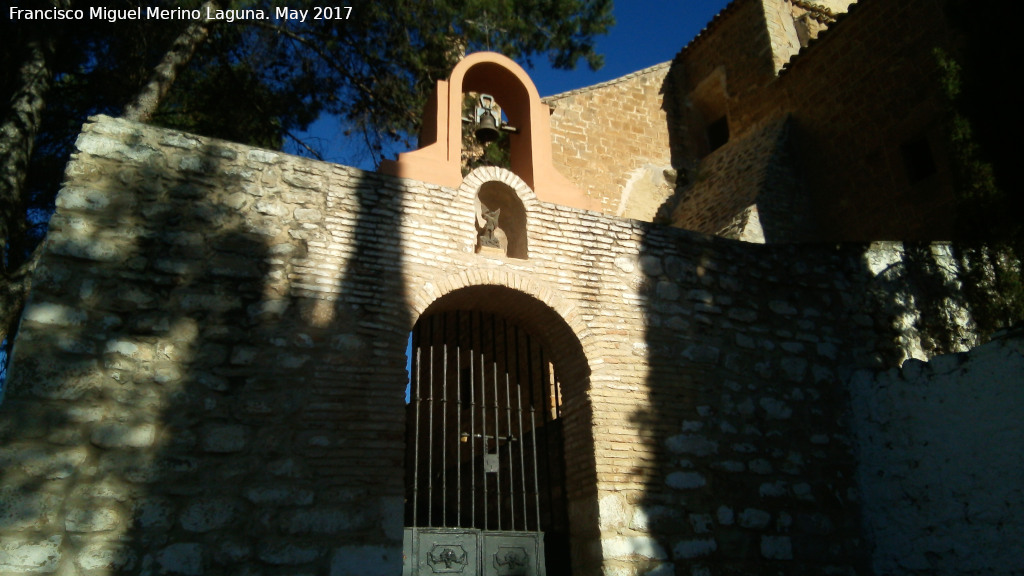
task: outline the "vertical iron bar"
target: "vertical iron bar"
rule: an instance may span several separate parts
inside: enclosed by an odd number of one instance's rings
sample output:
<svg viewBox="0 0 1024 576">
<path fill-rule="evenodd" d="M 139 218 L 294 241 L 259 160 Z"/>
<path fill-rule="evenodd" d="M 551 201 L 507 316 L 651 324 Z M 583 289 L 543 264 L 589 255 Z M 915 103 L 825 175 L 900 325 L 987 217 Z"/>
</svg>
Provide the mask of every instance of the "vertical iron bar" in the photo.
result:
<svg viewBox="0 0 1024 576">
<path fill-rule="evenodd" d="M 487 426 L 486 411 L 486 379 L 485 358 L 483 352 L 484 343 L 483 336 L 483 319 L 482 312 L 479 313 L 480 355 L 481 406 L 481 418 L 482 428 L 481 432 L 483 464 L 482 469 L 482 486 L 484 521 L 483 529 L 489 529 L 488 520 L 489 520 L 488 499 L 487 461 L 488 447 Z"/>
<path fill-rule="evenodd" d="M 463 523 L 461 514 L 462 510 L 462 487 L 461 444 L 461 438 L 462 430 L 461 415 L 463 403 L 461 372 L 461 314 L 457 310 L 455 316 L 456 347 L 455 351 L 456 355 L 455 368 L 456 366 L 456 400 L 457 404 L 456 417 L 456 433 L 455 446 L 457 470 L 457 485 L 456 489 L 457 501 L 456 526 L 462 527 Z"/>
<path fill-rule="evenodd" d="M 527 376 L 529 384 L 529 394 L 531 417 L 531 437 L 533 446 L 532 461 L 534 480 L 534 499 L 538 504 L 536 507 L 535 526 L 536 530 L 540 532 L 539 502 L 537 500 L 539 492 L 539 485 L 537 475 L 536 441 L 537 431 L 534 416 L 538 396 L 537 391 L 537 381 L 534 375 L 534 368 L 532 338 L 527 333 L 526 338 L 527 360 Z"/>
<path fill-rule="evenodd" d="M 553 437 L 554 427 L 550 425 L 552 421 L 551 414 L 552 393 L 551 391 L 549 365 L 548 359 L 542 346 L 538 346 L 538 354 L 542 378 L 545 407 L 542 417 L 542 425 L 545 430 L 545 436 L 541 448 L 544 448 L 544 455 L 537 453 L 545 469 L 545 484 L 543 497 L 538 493 L 538 498 L 544 500 L 545 508 L 548 512 L 549 518 L 553 519 L 549 508 L 552 502 L 552 484 L 554 480 L 552 473 L 550 444 L 554 441 Z"/>
<path fill-rule="evenodd" d="M 420 389 L 421 377 L 420 373 L 421 367 L 421 327 L 417 322 L 413 340 L 413 347 L 415 351 L 415 361 L 412 367 L 412 372 L 415 376 L 414 418 L 415 422 L 414 426 L 413 443 L 414 461 L 413 465 L 412 526 L 417 527 L 419 480 L 419 454 L 420 444 L 419 440 L 420 430 L 420 418 L 421 400 Z"/>
<path fill-rule="evenodd" d="M 505 383 L 506 395 L 506 418 L 508 462 L 509 492 L 510 516 L 510 528 L 515 531 L 515 498 L 514 475 L 513 456 L 512 452 L 513 448 L 512 443 L 513 435 L 511 414 L 510 383 L 509 347 L 508 332 L 508 325 L 507 321 L 503 319 L 503 340 Z"/>
<path fill-rule="evenodd" d="M 469 360 L 470 370 L 469 376 L 470 396 L 470 431 L 467 440 L 470 446 L 470 478 L 471 506 L 470 523 L 472 527 L 477 527 L 476 516 L 476 499 L 475 434 L 475 412 L 476 408 L 475 399 L 475 363 L 474 352 L 477 347 L 473 341 L 474 332 L 472 328 L 473 316 L 471 312 L 469 319 L 470 327 L 470 356 Z"/>
<path fill-rule="evenodd" d="M 536 531 L 540 532 L 541 528 L 540 523 L 540 500 L 539 496 L 540 492 L 537 467 L 537 453 L 536 434 L 535 411 L 534 405 L 530 407 L 531 417 L 531 426 L 533 430 L 532 441 L 533 439 L 533 459 L 534 481 L 535 493 L 534 497 L 535 501 L 536 515 L 537 522 Z"/>
<path fill-rule="evenodd" d="M 525 435 L 523 430 L 522 405 L 522 367 L 520 355 L 520 338 L 521 332 L 517 327 L 515 334 L 516 350 L 515 348 L 517 393 L 517 410 L 519 437 L 520 477 L 521 497 L 523 512 L 524 531 L 528 531 L 527 495 L 525 462 L 524 454 L 525 448 Z"/>
<path fill-rule="evenodd" d="M 542 353 L 544 358 L 548 381 L 551 391 L 551 399 L 552 404 L 550 414 L 550 421 L 558 420 L 559 415 L 559 403 L 557 381 L 557 377 L 555 371 L 555 366 L 548 355 L 543 355 L 543 351 Z"/>
<path fill-rule="evenodd" d="M 512 432 L 512 428 L 509 373 L 505 372 L 506 401 L 507 405 L 506 410 L 507 437 L 506 445 L 508 457 L 508 489 L 509 505 L 510 509 L 509 514 L 510 529 L 515 531 L 515 494 L 514 477 L 513 454 L 512 455 L 514 437 Z"/>
<path fill-rule="evenodd" d="M 561 418 L 562 394 L 559 380 L 557 374 L 556 375 L 552 369 L 552 377 L 555 394 L 555 399 L 556 403 L 554 411 L 554 418 Z"/>
<path fill-rule="evenodd" d="M 492 359 L 494 415 L 495 459 L 499 464 L 499 468 L 495 475 L 496 487 L 497 491 L 496 496 L 496 513 L 497 529 L 502 530 L 501 514 L 502 504 L 502 493 L 500 463 L 500 423 L 499 408 L 497 362 L 498 358 L 496 348 L 496 316 L 491 316 Z"/>
<path fill-rule="evenodd" d="M 428 351 L 429 357 L 429 375 L 428 384 L 429 388 L 428 403 L 429 416 L 428 421 L 428 447 L 427 470 L 428 492 L 428 509 L 427 526 L 434 526 L 434 522 L 432 513 L 433 495 L 433 434 L 434 428 L 433 424 L 434 408 L 434 328 L 435 320 L 432 316 L 430 320 L 429 338 L 430 342 Z"/>
<path fill-rule="evenodd" d="M 442 344 L 441 348 L 442 356 L 442 374 L 441 385 L 442 389 L 441 410 L 441 470 L 442 483 L 441 494 L 441 527 L 447 527 L 447 517 L 448 513 L 447 500 L 447 404 L 448 378 L 448 336 L 447 332 L 448 324 L 448 314 L 443 312 L 442 319 L 441 336 Z"/>
</svg>

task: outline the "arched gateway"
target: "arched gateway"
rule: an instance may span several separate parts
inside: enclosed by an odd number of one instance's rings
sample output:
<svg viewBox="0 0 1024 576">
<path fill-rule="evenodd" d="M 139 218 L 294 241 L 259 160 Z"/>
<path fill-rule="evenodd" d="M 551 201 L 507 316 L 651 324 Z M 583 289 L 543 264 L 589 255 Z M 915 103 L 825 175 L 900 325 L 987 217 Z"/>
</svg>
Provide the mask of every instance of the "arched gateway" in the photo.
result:
<svg viewBox="0 0 1024 576">
<path fill-rule="evenodd" d="M 510 288 L 490 285 L 460 288 L 436 300 L 424 311 L 412 332 L 410 380 L 407 409 L 404 574 L 544 575 L 570 573 L 570 526 L 568 508 L 571 499 L 580 498 L 584 491 L 566 489 L 586 485 L 583 467 L 565 468 L 564 445 L 588 441 L 585 392 L 588 379 L 587 364 L 576 336 L 555 311 L 530 296 Z"/>
</svg>

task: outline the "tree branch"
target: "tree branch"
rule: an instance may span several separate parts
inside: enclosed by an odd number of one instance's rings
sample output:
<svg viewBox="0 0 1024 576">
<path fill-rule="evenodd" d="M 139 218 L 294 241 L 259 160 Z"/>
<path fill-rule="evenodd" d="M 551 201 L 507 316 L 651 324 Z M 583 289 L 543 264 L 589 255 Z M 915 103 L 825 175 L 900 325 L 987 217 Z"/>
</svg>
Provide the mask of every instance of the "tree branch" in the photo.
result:
<svg viewBox="0 0 1024 576">
<path fill-rule="evenodd" d="M 317 160 L 323 161 L 324 159 L 320 153 L 314 149 L 308 144 L 303 140 L 294 135 L 291 131 L 285 129 L 285 135 L 288 137 L 298 145 L 305 149 L 309 153 Z"/>
<path fill-rule="evenodd" d="M 148 122 L 172 86 L 180 71 L 191 59 L 198 48 L 209 36 L 210 20 L 204 17 L 201 21 L 191 23 L 176 39 L 161 61 L 156 67 L 148 82 L 137 95 L 135 99 L 126 106 L 122 115 L 125 119 L 140 122 Z M 207 0 L 200 9 L 205 15 L 220 8 L 218 4 L 213 0 Z"/>
<path fill-rule="evenodd" d="M 11 238 L 24 228 L 25 185 L 28 169 L 36 137 L 41 125 L 46 96 L 51 84 L 50 60 L 55 50 L 55 40 L 51 37 L 30 41 L 27 46 L 27 56 L 19 71 L 19 85 L 11 100 L 10 110 L 0 130 L 0 228 L 0 271 L 5 271 L 12 262 L 21 261 L 16 255 L 9 252 L 12 248 Z"/>
<path fill-rule="evenodd" d="M 31 257 L 25 260 L 23 254 L 18 253 L 28 229 L 25 216 L 27 172 L 35 141 L 40 129 L 46 96 L 51 84 L 50 60 L 55 52 L 56 41 L 52 36 L 28 42 L 27 48 L 28 56 L 19 71 L 19 86 L 12 99 L 8 115 L 0 129 L 0 243 L 0 345 L 6 340 L 13 342 L 19 318 L 28 296 L 31 276 L 41 251 L 38 245 Z"/>
<path fill-rule="evenodd" d="M 28 299 L 33 275 L 41 256 L 44 244 L 40 243 L 33 251 L 30 257 L 14 270 L 0 276 L 0 345 L 7 339 L 9 343 L 14 340 L 18 323 L 23 309 Z"/>
</svg>

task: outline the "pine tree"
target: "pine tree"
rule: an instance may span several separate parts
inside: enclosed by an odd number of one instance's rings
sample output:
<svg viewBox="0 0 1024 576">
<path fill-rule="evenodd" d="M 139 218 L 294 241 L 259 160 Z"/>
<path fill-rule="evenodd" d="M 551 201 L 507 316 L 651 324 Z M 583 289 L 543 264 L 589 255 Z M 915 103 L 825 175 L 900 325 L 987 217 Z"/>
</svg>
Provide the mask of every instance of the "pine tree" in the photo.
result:
<svg viewBox="0 0 1024 576">
<path fill-rule="evenodd" d="M 140 20 L 6 21 L 0 25 L 5 41 L 0 48 L 0 95 L 9 103 L 0 120 L 0 367 L 9 352 L 62 172 L 76 135 L 88 115 L 104 113 L 276 149 L 326 111 L 342 120 L 349 130 L 358 132 L 377 158 L 384 141 L 402 139 L 418 130 L 419 113 L 436 80 L 445 77 L 464 52 L 491 49 L 529 64 L 530 59 L 545 54 L 556 67 L 571 68 L 582 59 L 594 69 L 602 64 L 593 40 L 612 26 L 611 0 L 437 0 L 430 2 L 380 0 L 325 14 L 319 2 L 295 0 L 287 8 L 306 12 L 306 20 L 278 18 L 275 3 L 260 0 L 214 1 L 156 1 L 143 5 L 199 10 L 204 17 L 209 11 L 243 9 L 264 10 L 266 20 Z M 74 0 L 35 0 L 23 2 L 23 8 L 79 8 L 88 13 L 91 4 Z M 138 4 L 128 0 L 112 0 L 105 5 L 112 9 L 134 9 Z"/>
</svg>

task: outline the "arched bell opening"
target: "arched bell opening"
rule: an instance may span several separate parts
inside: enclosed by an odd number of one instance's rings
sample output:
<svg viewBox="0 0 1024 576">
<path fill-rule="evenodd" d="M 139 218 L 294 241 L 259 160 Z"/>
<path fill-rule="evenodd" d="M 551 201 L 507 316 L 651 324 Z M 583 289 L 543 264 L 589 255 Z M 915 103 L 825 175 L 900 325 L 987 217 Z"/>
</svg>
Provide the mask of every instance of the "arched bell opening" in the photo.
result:
<svg viewBox="0 0 1024 576">
<path fill-rule="evenodd" d="M 518 130 L 505 112 L 501 104 L 491 94 L 471 92 L 464 94 L 463 101 L 462 157 L 462 172 L 464 176 L 474 169 L 485 166 L 493 166 L 511 170 L 511 152 L 512 140 Z"/>
<path fill-rule="evenodd" d="M 444 186 L 457 187 L 462 179 L 462 151 L 463 97 L 467 94 L 487 94 L 502 107 L 503 120 L 516 129 L 509 137 L 508 169 L 525 182 L 537 195 L 540 200 L 584 209 L 596 209 L 597 205 L 554 169 L 551 158 L 550 108 L 542 102 L 534 84 L 520 66 L 505 56 L 488 52 L 479 52 L 467 56 L 455 67 L 447 80 L 439 81 L 426 107 L 421 129 L 419 149 L 399 155 L 398 160 L 382 162 L 381 171 L 388 174 L 430 182 Z M 499 124 L 495 115 L 491 120 Z"/>
<path fill-rule="evenodd" d="M 578 488 L 585 483 L 594 488 L 594 470 L 566 468 L 565 446 L 594 445 L 585 408 L 588 372 L 579 342 L 553 310 L 526 295 L 502 286 L 461 288 L 438 300 L 424 312 L 412 331 L 407 419 L 405 502 L 407 574 L 428 574 L 449 564 L 482 570 L 484 565 L 518 566 L 522 569 L 508 574 L 571 574 L 570 541 L 574 530 L 568 514 L 573 500 L 595 492 Z"/>
<path fill-rule="evenodd" d="M 497 64 L 485 61 L 467 68 L 461 84 L 462 93 L 473 95 L 476 99 L 471 126 L 475 141 L 485 135 L 502 141 L 504 158 L 500 158 L 502 167 L 506 167 L 528 183 L 534 181 L 534 157 L 536 144 L 533 140 L 533 116 L 536 112 L 536 105 L 531 98 L 530 90 L 524 85 L 525 80 L 516 76 L 513 71 Z M 491 121 L 495 127 L 491 131 Z"/>
</svg>

